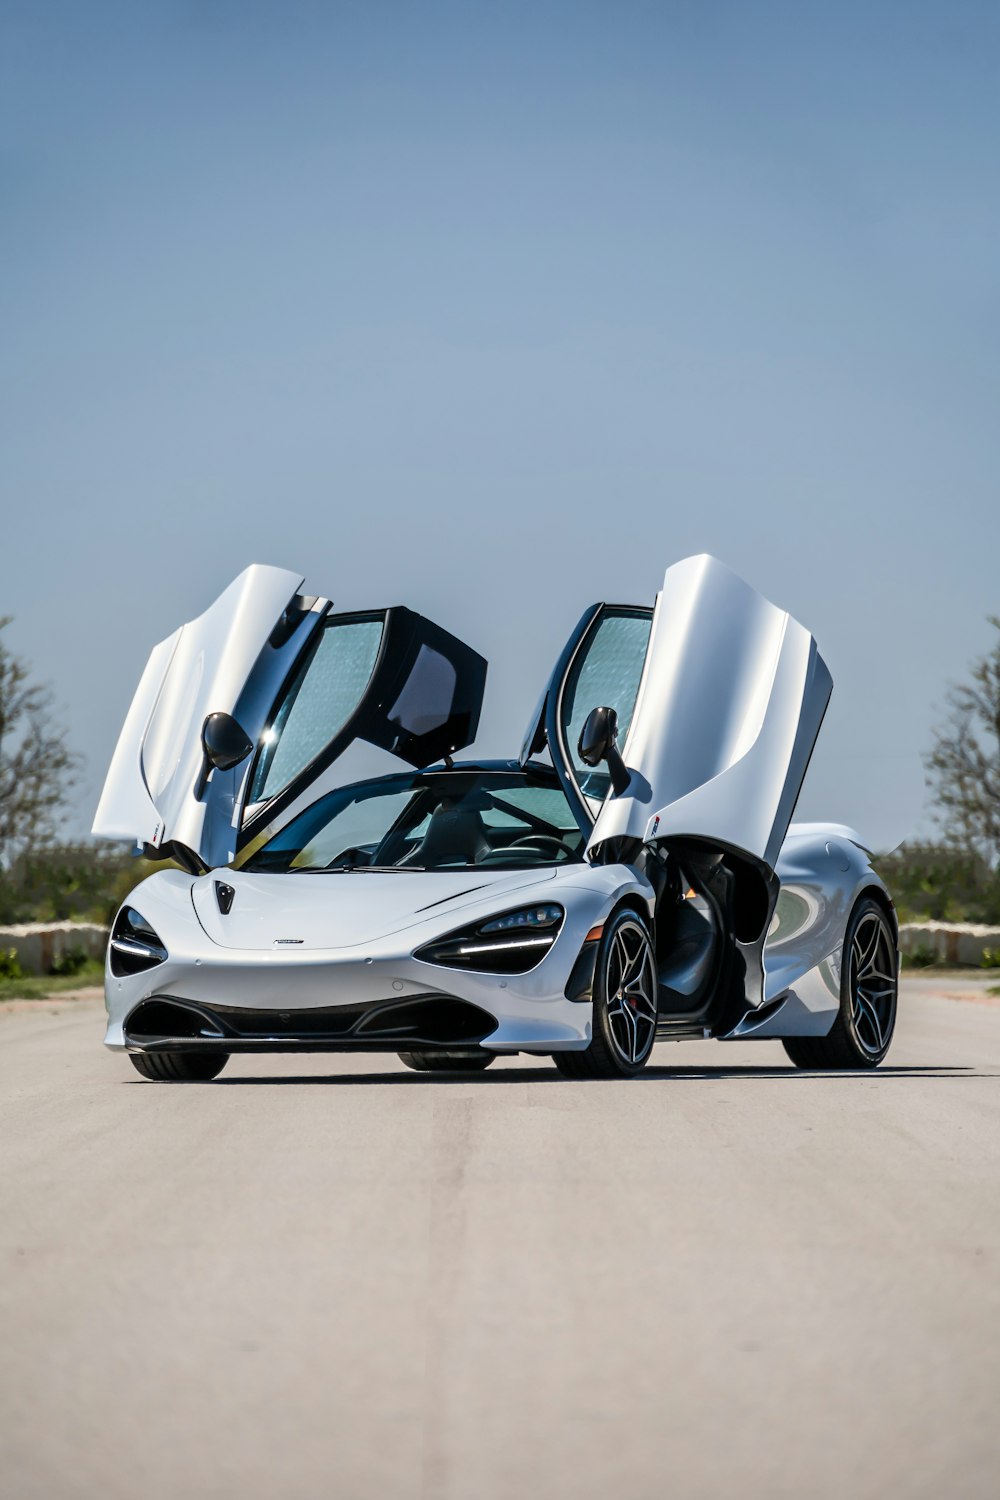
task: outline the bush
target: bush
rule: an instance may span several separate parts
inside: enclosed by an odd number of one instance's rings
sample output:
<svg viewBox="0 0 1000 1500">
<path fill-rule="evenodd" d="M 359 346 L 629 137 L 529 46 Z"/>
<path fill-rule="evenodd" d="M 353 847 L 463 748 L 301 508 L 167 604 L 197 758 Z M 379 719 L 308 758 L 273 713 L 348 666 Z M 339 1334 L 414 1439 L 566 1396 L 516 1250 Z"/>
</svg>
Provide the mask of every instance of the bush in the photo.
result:
<svg viewBox="0 0 1000 1500">
<path fill-rule="evenodd" d="M 153 868 L 146 861 L 134 859 L 120 847 L 91 844 L 46 846 L 20 855 L 8 869 L 0 869 L 0 922 L 86 920 L 109 923 L 128 890 Z"/>
<path fill-rule="evenodd" d="M 17 957 L 17 951 L 14 947 L 7 949 L 0 949 L 0 979 L 8 979 L 15 980 L 23 977 L 23 971 Z"/>
<path fill-rule="evenodd" d="M 927 843 L 903 844 L 891 855 L 880 858 L 875 862 L 895 901 L 901 921 L 937 920 L 942 921 L 970 921 L 1000 925 L 1000 874 L 976 853 L 966 853 L 946 845 Z"/>
<path fill-rule="evenodd" d="M 984 948 L 981 961 L 981 967 L 988 969 L 1000 969 L 1000 948 Z"/>
<path fill-rule="evenodd" d="M 926 968 L 934 966 L 938 961 L 937 951 L 932 947 L 927 945 L 917 945 L 912 951 L 901 956 L 903 967 Z"/>
<path fill-rule="evenodd" d="M 48 973 L 53 976 L 74 976 L 91 967 L 93 962 L 87 954 L 81 949 L 77 948 L 68 951 L 53 962 Z"/>
</svg>

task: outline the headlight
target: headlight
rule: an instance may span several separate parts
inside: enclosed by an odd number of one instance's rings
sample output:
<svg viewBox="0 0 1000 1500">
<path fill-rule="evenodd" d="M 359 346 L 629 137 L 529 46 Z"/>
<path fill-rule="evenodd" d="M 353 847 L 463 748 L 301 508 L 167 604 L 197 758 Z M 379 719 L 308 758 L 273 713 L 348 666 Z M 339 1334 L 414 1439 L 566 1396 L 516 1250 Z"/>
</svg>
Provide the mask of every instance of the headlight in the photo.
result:
<svg viewBox="0 0 1000 1500">
<path fill-rule="evenodd" d="M 479 931 L 484 934 L 496 933 L 527 929 L 535 930 L 556 927 L 561 923 L 563 916 L 563 909 L 555 905 L 543 905 L 515 911 L 494 919 L 480 927 Z"/>
<path fill-rule="evenodd" d="M 453 967 L 505 973 L 524 973 L 536 966 L 554 944 L 564 918 L 564 909 L 554 903 L 523 908 L 500 915 L 485 922 L 459 929 L 416 950 L 414 957 L 430 963 Z"/>
<path fill-rule="evenodd" d="M 110 965 L 112 973 L 119 977 L 139 973 L 156 966 L 167 958 L 167 951 L 159 937 L 143 916 L 133 908 L 125 905 L 119 912 L 114 925 L 110 941 Z"/>
</svg>

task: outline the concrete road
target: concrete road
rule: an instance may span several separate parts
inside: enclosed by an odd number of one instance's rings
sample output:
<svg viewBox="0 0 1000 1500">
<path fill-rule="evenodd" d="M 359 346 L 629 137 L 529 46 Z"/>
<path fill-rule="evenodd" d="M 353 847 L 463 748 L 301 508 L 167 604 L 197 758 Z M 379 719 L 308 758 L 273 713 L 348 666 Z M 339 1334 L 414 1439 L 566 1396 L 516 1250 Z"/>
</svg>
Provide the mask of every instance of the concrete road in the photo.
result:
<svg viewBox="0 0 1000 1500">
<path fill-rule="evenodd" d="M 661 1048 L 644 1080 L 629 1084 L 569 1084 L 544 1062 L 505 1061 L 476 1081 L 437 1082 L 375 1058 L 241 1061 L 210 1086 L 157 1087 L 100 1048 L 101 1010 L 88 1002 L 0 1016 L 0 1492 L 5 1500 L 224 1498 L 234 1500 L 394 1500 L 398 1497 L 654 1500 L 664 1497 L 996 1497 L 1000 1478 L 1000 1006 L 934 996 L 934 980 L 908 984 L 891 1063 L 873 1076 L 806 1076 L 787 1069 L 776 1044 L 684 1044 Z"/>
</svg>

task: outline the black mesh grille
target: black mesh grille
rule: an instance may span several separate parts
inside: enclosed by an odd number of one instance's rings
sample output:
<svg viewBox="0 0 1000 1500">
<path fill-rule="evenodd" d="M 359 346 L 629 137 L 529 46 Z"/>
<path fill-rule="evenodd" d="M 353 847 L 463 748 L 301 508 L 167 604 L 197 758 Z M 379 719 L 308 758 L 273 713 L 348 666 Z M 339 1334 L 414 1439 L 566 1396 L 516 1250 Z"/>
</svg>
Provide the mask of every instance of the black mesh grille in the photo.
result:
<svg viewBox="0 0 1000 1500">
<path fill-rule="evenodd" d="M 402 1001 L 381 1002 L 370 1006 L 343 1006 L 315 1009 L 285 1010 L 198 1005 L 168 996 L 142 1003 L 129 1017 L 124 1027 L 126 1042 L 166 1045 L 175 1042 L 193 1046 L 222 1041 L 228 1050 L 332 1050 L 344 1049 L 385 1050 L 422 1043 L 444 1046 L 475 1046 L 496 1028 L 496 1019 L 483 1009 L 452 997 L 432 994 Z"/>
</svg>

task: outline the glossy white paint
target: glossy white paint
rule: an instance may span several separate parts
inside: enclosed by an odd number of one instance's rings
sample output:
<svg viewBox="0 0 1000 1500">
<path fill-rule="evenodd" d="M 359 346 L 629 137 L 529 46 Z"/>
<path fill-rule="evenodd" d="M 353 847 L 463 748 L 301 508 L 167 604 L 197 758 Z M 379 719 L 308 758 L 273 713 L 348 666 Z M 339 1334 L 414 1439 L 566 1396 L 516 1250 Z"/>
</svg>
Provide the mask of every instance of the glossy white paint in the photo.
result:
<svg viewBox="0 0 1000 1500">
<path fill-rule="evenodd" d="M 521 871 L 475 870 L 420 872 L 402 869 L 397 873 L 329 870 L 271 874 L 234 870 L 224 876 L 235 892 L 230 913 L 222 915 L 215 894 L 215 877 L 209 875 L 193 882 L 192 895 L 195 910 L 208 935 L 223 948 L 272 951 L 277 938 L 296 939 L 306 951 L 317 948 L 347 950 L 423 925 L 439 911 L 450 914 L 510 899 L 541 900 L 541 888 L 555 877 L 554 868 Z"/>
<path fill-rule="evenodd" d="M 732 1036 L 762 1038 L 803 1035 L 826 1035 L 839 1007 L 843 940 L 848 918 L 861 892 L 866 889 L 887 894 L 856 834 L 841 824 L 791 824 L 775 868 L 781 882 L 776 908 L 764 948 L 764 1006 L 785 995 L 785 1004 L 758 1026 L 751 1019 Z"/>
<path fill-rule="evenodd" d="M 668 568 L 657 604 L 634 712 L 622 755 L 633 777 L 624 794 L 609 796 L 599 812 L 588 848 L 619 835 L 643 840 L 692 835 L 738 848 L 774 867 L 833 685 L 811 635 L 785 612 L 771 604 L 716 559 L 703 554 Z"/>
<path fill-rule="evenodd" d="M 300 591 L 303 581 L 299 573 L 255 564 L 242 572 L 207 610 L 154 649 L 137 689 L 111 763 L 92 830 L 99 837 L 128 839 L 157 848 L 172 841 L 186 845 L 209 866 L 224 865 L 233 857 L 244 786 L 251 758 L 230 772 L 214 771 L 200 796 L 197 792 L 205 769 L 200 733 L 207 715 L 222 711 L 235 716 L 253 744 L 259 739 L 281 682 L 328 607 L 328 600 L 317 600 L 288 639 L 276 650 L 267 641 L 288 605 Z"/>
<path fill-rule="evenodd" d="M 555 1047 L 585 1047 L 590 1041 L 591 1004 L 565 999 L 565 987 L 588 930 L 604 920 L 618 900 L 629 895 L 649 912 L 654 892 L 638 873 L 625 866 L 590 868 L 577 865 L 531 872 L 497 873 L 475 895 L 469 895 L 469 870 L 440 875 L 357 873 L 256 877 L 228 871 L 225 878 L 238 889 L 233 911 L 242 896 L 260 903 L 262 880 L 274 886 L 274 903 L 258 904 L 254 946 L 235 948 L 214 942 L 195 909 L 205 913 L 215 876 L 193 877 L 173 870 L 154 873 L 128 899 L 149 921 L 168 950 L 167 962 L 143 974 L 119 978 L 106 968 L 107 1046 L 122 1049 L 124 1020 L 141 1001 L 163 995 L 203 1003 L 267 1009 L 280 1004 L 290 1011 L 398 999 L 430 993 L 449 995 L 477 1004 L 497 1018 L 497 1028 L 483 1044 L 493 1050 L 551 1051 Z M 530 903 L 534 898 L 563 905 L 567 917 L 552 949 L 535 969 L 523 975 L 492 975 L 431 965 L 414 957 L 414 950 L 455 928 Z M 413 892 L 428 893 L 428 880 L 438 890 L 438 905 L 423 915 L 412 910 L 421 895 L 411 896 L 411 920 L 397 908 L 395 931 L 371 931 L 368 942 L 345 942 L 345 909 L 370 923 L 391 883 L 412 882 Z M 327 928 L 324 933 L 318 909 L 313 908 L 311 945 L 291 948 L 274 944 L 288 915 L 289 889 L 303 889 L 303 881 L 328 894 Z M 439 892 L 450 883 L 455 896 L 441 901 Z M 272 936 L 266 948 L 260 942 L 259 931 Z"/>
</svg>

